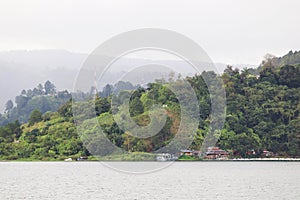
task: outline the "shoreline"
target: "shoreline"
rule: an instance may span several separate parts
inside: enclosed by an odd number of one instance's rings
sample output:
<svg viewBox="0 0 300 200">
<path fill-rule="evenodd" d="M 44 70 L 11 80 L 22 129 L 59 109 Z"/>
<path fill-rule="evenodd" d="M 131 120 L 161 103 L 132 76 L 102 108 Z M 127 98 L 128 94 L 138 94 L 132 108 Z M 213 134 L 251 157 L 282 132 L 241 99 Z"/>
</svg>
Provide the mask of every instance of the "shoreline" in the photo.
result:
<svg viewBox="0 0 300 200">
<path fill-rule="evenodd" d="M 198 160 L 183 160 L 167 161 L 143 160 L 136 160 L 138 161 L 130 160 L 92 160 L 80 161 L 72 160 L 74 161 L 55 160 L 51 160 L 47 161 L 43 160 L 0 160 L 0 163 L 7 162 L 46 162 L 44 163 L 51 162 L 73 162 L 71 163 L 77 162 L 81 163 L 88 162 L 300 162 L 300 158 L 250 158 L 248 159 L 244 158 L 240 158 L 238 159 L 228 159 L 218 160 L 216 159 L 212 160 L 208 159 Z"/>
</svg>

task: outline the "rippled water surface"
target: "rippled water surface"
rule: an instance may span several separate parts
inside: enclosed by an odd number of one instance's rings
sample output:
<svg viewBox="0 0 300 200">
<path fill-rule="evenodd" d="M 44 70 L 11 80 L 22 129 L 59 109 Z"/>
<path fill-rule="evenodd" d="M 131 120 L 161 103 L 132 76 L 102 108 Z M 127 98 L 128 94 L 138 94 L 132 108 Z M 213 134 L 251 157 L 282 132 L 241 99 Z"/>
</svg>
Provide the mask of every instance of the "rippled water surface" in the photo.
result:
<svg viewBox="0 0 300 200">
<path fill-rule="evenodd" d="M 141 199 L 145 200 L 150 199 L 231 199 L 254 199 L 258 200 L 271 199 L 273 200 L 278 199 L 300 199 L 300 162 L 177 162 L 166 168 L 153 173 L 143 174 L 128 174 L 119 172 L 111 169 L 98 162 L 0 162 L 0 199 L 76 199 L 80 200 L 91 199 Z"/>
</svg>

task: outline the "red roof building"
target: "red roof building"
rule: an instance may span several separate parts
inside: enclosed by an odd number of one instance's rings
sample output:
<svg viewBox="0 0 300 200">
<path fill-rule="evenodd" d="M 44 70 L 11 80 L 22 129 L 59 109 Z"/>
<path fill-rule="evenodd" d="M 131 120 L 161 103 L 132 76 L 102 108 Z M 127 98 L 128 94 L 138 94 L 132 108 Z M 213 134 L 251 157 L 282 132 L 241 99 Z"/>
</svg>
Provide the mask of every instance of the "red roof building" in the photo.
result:
<svg viewBox="0 0 300 200">
<path fill-rule="evenodd" d="M 209 147 L 207 152 L 205 153 L 205 157 L 203 158 L 208 159 L 228 159 L 229 155 L 229 153 L 224 150 L 223 150 L 218 147 Z"/>
</svg>

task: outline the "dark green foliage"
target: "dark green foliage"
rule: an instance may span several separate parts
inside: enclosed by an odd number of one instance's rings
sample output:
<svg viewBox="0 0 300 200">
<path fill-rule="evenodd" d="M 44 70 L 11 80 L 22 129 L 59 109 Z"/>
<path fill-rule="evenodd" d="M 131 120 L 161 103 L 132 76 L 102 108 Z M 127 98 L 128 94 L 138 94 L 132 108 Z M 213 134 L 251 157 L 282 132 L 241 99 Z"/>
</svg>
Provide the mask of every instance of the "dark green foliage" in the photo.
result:
<svg viewBox="0 0 300 200">
<path fill-rule="evenodd" d="M 28 121 L 29 121 L 29 126 L 30 126 L 38 122 L 42 121 L 42 113 L 38 110 L 37 109 L 33 111 L 30 115 L 30 117 Z"/>
<path fill-rule="evenodd" d="M 15 121 L 15 122 L 8 124 L 2 127 L 0 127 L 0 139 L 2 142 L 5 141 L 11 142 L 12 141 L 16 138 L 19 138 L 22 132 L 20 128 L 20 125 L 18 121 Z"/>
<path fill-rule="evenodd" d="M 73 116 L 72 109 L 72 100 L 69 101 L 65 104 L 60 107 L 57 112 L 63 117 L 67 118 L 71 118 Z"/>
<path fill-rule="evenodd" d="M 279 84 L 288 86 L 288 87 L 292 88 L 296 88 L 300 87 L 300 67 L 297 67 L 289 65 L 284 65 L 286 66 L 281 67 L 278 74 L 279 78 L 278 76 L 279 81 L 278 79 Z"/>
<path fill-rule="evenodd" d="M 142 114 L 144 111 L 143 105 L 139 97 L 137 96 L 135 97 L 133 99 L 132 98 L 130 102 L 130 106 L 129 110 L 132 117 Z"/>
<path fill-rule="evenodd" d="M 265 81 L 270 83 L 273 84 L 277 84 L 278 82 L 277 75 L 275 70 L 276 69 L 271 66 L 267 66 L 263 68 L 260 73 L 260 81 L 263 82 Z"/>
<path fill-rule="evenodd" d="M 102 114 L 102 113 L 109 112 L 111 107 L 111 104 L 110 99 L 106 98 L 102 98 L 98 96 L 97 96 L 95 100 L 95 107 L 96 115 L 98 116 Z"/>
<path fill-rule="evenodd" d="M 266 63 L 262 68 L 258 79 L 253 81 L 251 74 L 244 75 L 243 82 L 250 82 L 253 84 L 241 84 L 241 79 L 242 77 L 236 73 L 232 73 L 230 69 L 226 70 L 222 76 L 226 86 L 227 96 L 227 119 L 225 125 L 225 129 L 232 131 L 237 135 L 232 134 L 225 142 L 220 142 L 221 147 L 238 151 L 240 155 L 245 156 L 245 152 L 252 148 L 257 151 L 270 150 L 280 155 L 300 155 L 300 150 L 298 142 L 296 131 L 293 131 L 294 135 L 289 134 L 290 127 L 299 116 L 300 108 L 299 100 L 300 96 L 300 92 L 298 83 L 300 82 L 299 71 L 299 66 L 294 66 L 286 65 L 280 68 L 276 68 L 270 65 L 270 63 Z M 241 85 L 243 86 L 238 90 L 235 89 Z M 234 141 L 233 143 L 229 141 Z"/>
</svg>

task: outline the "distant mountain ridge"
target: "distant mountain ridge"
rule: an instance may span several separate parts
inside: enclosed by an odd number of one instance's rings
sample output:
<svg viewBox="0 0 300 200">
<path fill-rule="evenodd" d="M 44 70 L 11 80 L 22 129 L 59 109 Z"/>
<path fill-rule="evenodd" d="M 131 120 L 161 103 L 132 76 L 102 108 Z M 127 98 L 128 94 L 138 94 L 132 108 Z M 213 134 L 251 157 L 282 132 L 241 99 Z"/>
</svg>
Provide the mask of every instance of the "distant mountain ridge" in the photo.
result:
<svg viewBox="0 0 300 200">
<path fill-rule="evenodd" d="M 4 105 L 9 99 L 13 99 L 16 95 L 20 93 L 23 88 L 32 88 L 41 83 L 49 80 L 55 84 L 58 90 L 67 90 L 72 91 L 75 80 L 80 68 L 88 56 L 88 54 L 71 52 L 66 50 L 52 49 L 54 50 L 27 50 L 5 51 L 0 52 L 0 90 L 1 94 L 0 101 L 0 112 L 4 110 Z M 124 59 L 122 62 L 122 66 L 118 67 L 119 72 L 111 71 L 102 81 L 111 84 L 119 79 L 123 75 L 133 66 L 137 63 L 146 63 L 146 60 L 131 58 L 133 59 Z M 175 67 L 174 69 L 181 69 L 187 67 L 187 63 L 177 60 L 162 60 L 161 63 L 165 65 Z M 227 64 L 219 63 L 214 63 L 220 74 L 226 68 Z M 236 67 L 240 66 L 249 68 L 251 65 L 242 65 L 232 65 Z M 192 71 L 187 71 L 185 75 L 193 75 Z M 151 75 L 154 77 L 158 74 L 156 73 Z M 153 79 L 149 73 L 150 80 Z"/>
<path fill-rule="evenodd" d="M 82 53 L 77 53 L 68 51 L 66 50 L 55 49 L 51 50 L 22 50 L 8 51 L 4 51 L 0 52 L 0 60 L 11 63 L 11 64 L 16 63 L 25 65 L 38 70 L 50 68 L 62 68 L 77 69 L 81 66 L 83 62 L 87 57 L 89 55 Z"/>
</svg>

